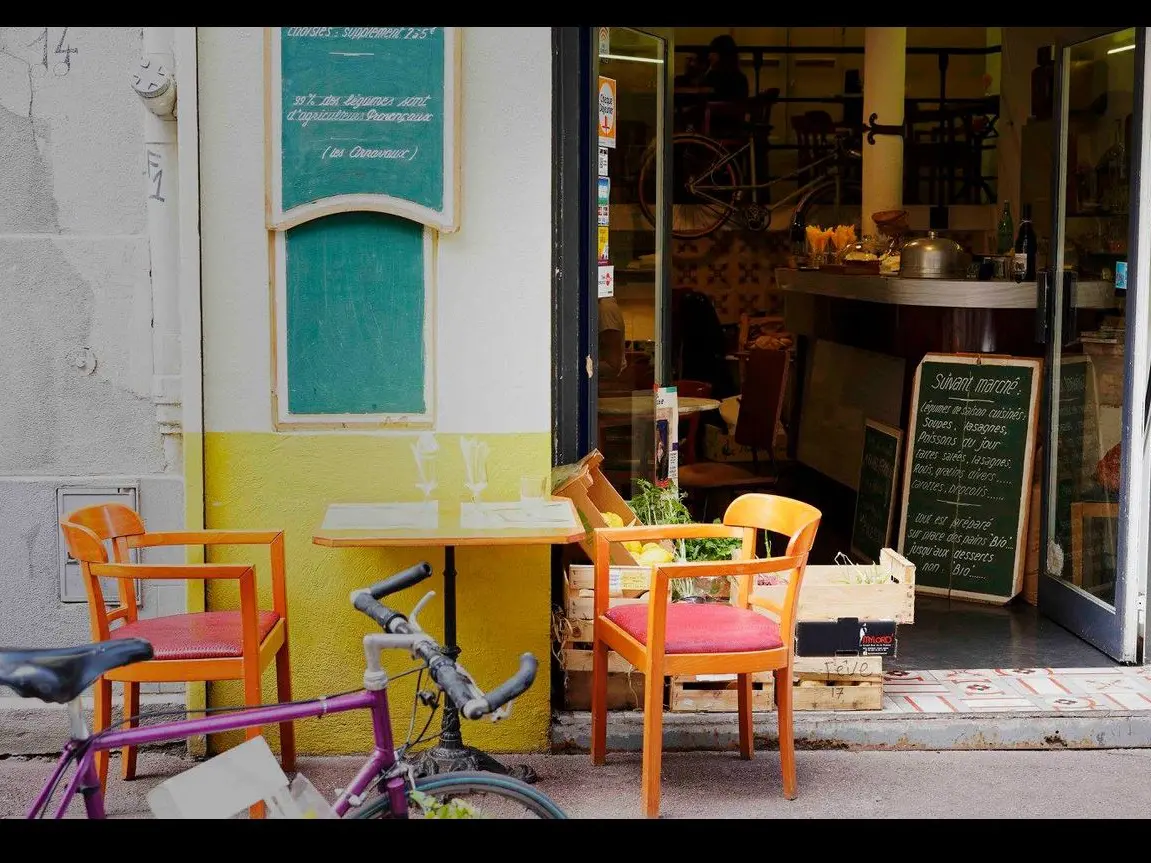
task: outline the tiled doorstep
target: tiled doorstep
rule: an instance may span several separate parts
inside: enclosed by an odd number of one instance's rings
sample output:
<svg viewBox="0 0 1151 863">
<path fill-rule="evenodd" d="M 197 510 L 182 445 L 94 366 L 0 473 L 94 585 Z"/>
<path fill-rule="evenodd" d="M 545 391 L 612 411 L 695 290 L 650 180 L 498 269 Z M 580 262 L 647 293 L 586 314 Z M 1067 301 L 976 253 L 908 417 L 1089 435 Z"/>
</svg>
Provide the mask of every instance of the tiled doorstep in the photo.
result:
<svg viewBox="0 0 1151 863">
<path fill-rule="evenodd" d="M 883 712 L 896 714 L 1009 712 L 1128 711 L 1151 711 L 1151 666 L 1118 666 L 1111 668 L 1089 668 L 965 669 L 885 672 Z"/>
</svg>

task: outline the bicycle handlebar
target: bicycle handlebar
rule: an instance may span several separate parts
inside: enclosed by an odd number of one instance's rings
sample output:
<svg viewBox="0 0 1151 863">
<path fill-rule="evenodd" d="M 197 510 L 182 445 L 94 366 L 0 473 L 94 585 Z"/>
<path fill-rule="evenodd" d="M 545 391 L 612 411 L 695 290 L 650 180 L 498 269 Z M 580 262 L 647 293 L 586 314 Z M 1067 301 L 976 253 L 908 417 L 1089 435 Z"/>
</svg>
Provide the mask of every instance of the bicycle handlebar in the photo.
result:
<svg viewBox="0 0 1151 863">
<path fill-rule="evenodd" d="M 444 647 L 429 636 L 417 641 L 412 647 L 412 653 L 426 664 L 433 679 L 467 719 L 474 720 L 495 712 L 528 689 L 534 681 L 539 663 L 531 653 L 521 655 L 519 669 L 513 676 L 486 694 L 481 691 L 463 667 L 453 660 Z M 425 562 L 351 594 L 353 606 L 377 623 L 386 633 L 406 635 L 424 634 L 416 621 L 410 620 L 402 613 L 382 604 L 379 600 L 387 595 L 417 584 L 431 575 L 431 567 Z"/>
</svg>

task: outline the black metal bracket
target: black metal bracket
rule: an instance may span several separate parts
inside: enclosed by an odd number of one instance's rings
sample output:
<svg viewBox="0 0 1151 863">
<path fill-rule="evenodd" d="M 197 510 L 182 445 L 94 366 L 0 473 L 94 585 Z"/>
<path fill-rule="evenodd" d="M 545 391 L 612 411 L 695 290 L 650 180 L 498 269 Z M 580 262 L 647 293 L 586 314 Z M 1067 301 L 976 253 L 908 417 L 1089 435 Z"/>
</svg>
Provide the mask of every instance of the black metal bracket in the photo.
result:
<svg viewBox="0 0 1151 863">
<path fill-rule="evenodd" d="M 868 119 L 868 123 L 863 125 L 862 130 L 866 135 L 868 144 L 875 145 L 875 135 L 891 135 L 902 136 L 905 134 L 904 125 L 882 125 L 875 123 L 878 117 L 877 113 L 872 113 Z"/>
</svg>

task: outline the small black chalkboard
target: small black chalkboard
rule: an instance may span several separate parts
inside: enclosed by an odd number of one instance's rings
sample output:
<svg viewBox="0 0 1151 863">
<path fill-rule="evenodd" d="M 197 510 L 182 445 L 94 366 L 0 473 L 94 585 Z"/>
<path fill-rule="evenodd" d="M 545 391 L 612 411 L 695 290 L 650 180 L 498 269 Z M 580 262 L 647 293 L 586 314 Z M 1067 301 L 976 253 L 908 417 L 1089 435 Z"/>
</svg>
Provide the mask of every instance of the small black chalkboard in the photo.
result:
<svg viewBox="0 0 1151 863">
<path fill-rule="evenodd" d="M 927 354 L 916 372 L 904 473 L 904 502 L 898 551 L 916 566 L 918 591 L 987 602 L 1006 603 L 1021 591 L 1025 550 L 1025 535 L 1032 482 L 1041 360 L 981 355 Z"/>
<path fill-rule="evenodd" d="M 857 497 L 851 537 L 851 551 L 853 556 L 873 563 L 879 560 L 880 552 L 889 542 L 893 517 L 896 484 L 899 471 L 902 434 L 900 430 L 868 418 L 865 422 L 864 438 Z"/>
</svg>

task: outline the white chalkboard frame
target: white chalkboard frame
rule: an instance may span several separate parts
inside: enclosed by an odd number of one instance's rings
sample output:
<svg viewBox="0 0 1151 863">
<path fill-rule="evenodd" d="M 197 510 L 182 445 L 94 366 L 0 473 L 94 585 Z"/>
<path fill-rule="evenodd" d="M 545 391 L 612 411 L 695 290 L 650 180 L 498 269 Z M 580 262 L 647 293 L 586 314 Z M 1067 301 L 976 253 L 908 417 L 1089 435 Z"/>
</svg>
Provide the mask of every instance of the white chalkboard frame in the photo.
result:
<svg viewBox="0 0 1151 863">
<path fill-rule="evenodd" d="M 1023 572 L 1026 559 L 1027 532 L 1031 493 L 1034 477 L 1034 454 L 1037 431 L 1040 385 L 1044 364 L 1042 359 L 997 355 L 929 353 L 924 356 L 915 372 L 909 416 L 909 424 L 904 451 L 902 512 L 898 542 L 898 552 L 903 555 L 908 517 L 907 502 L 910 494 L 911 472 L 915 451 L 915 439 L 922 367 L 924 363 L 934 361 L 952 364 L 989 365 L 1030 367 L 1033 372 L 1032 377 L 1023 474 L 1020 495 L 1019 515 L 1017 523 L 1012 595 L 987 594 L 919 584 L 915 588 L 917 593 L 946 596 L 958 599 L 1002 605 L 1010 601 L 1022 591 Z"/>
<path fill-rule="evenodd" d="M 279 231 L 268 234 L 272 239 L 269 250 L 271 278 L 272 374 L 273 385 L 271 394 L 273 426 L 276 431 L 332 430 L 430 429 L 434 426 L 436 399 L 435 379 L 434 304 L 438 234 L 434 229 L 424 227 L 424 324 L 423 343 L 425 352 L 424 379 L 425 411 L 421 413 L 361 414 L 302 414 L 289 412 L 288 387 L 286 233 Z"/>
<path fill-rule="evenodd" d="M 895 463 L 893 467 L 892 484 L 885 529 L 884 537 L 880 548 L 886 548 L 890 540 L 893 525 L 896 500 L 895 496 L 899 483 L 898 473 L 902 466 L 901 462 L 903 443 L 903 430 L 869 418 L 864 421 L 865 428 L 870 427 L 887 436 L 895 439 Z M 851 542 L 850 549 L 853 556 L 871 563 L 877 563 L 856 547 L 855 540 L 855 528 L 858 517 L 859 495 L 857 488 L 856 512 L 853 516 Z M 864 468 L 863 460 L 861 456 L 860 473 L 861 478 Z M 861 489 L 862 480 L 858 485 Z"/>
<path fill-rule="evenodd" d="M 265 126 L 265 197 L 266 225 L 268 229 L 281 232 L 308 221 L 332 214 L 353 211 L 368 211 L 394 215 L 412 220 L 443 233 L 451 233 L 459 230 L 460 172 L 460 111 L 462 39 L 460 27 L 444 27 L 445 82 L 444 139 L 444 207 L 439 211 L 388 195 L 363 193 L 327 197 L 283 211 L 282 203 L 282 102 L 281 27 L 267 27 L 264 34 L 265 80 L 264 116 Z"/>
</svg>

